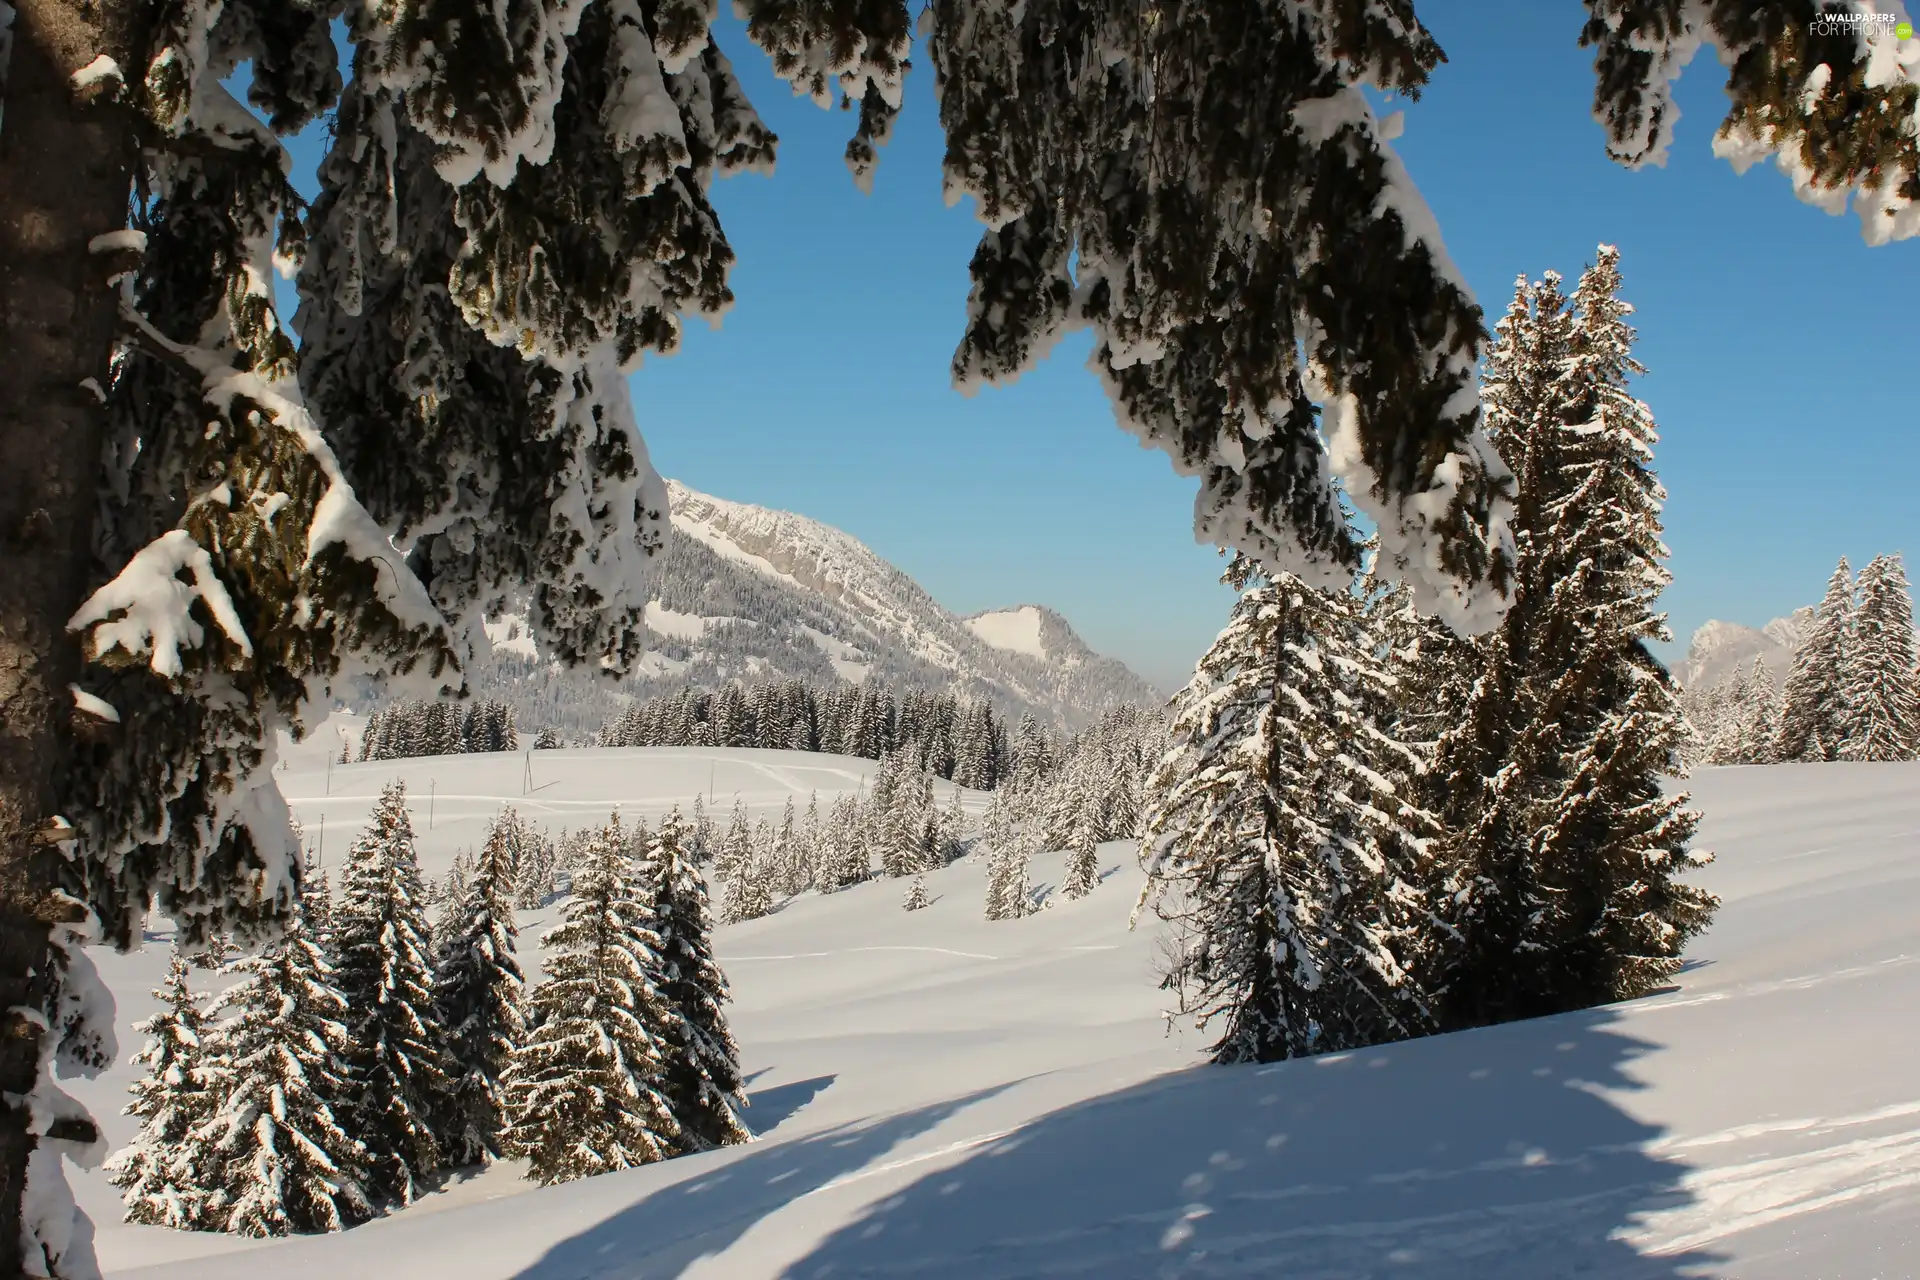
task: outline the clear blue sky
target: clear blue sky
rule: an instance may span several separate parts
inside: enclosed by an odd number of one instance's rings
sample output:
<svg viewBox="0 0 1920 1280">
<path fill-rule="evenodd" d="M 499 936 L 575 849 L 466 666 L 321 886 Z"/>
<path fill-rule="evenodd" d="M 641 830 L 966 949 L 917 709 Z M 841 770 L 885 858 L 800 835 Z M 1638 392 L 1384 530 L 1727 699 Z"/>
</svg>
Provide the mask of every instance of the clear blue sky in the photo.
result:
<svg viewBox="0 0 1920 1280">
<path fill-rule="evenodd" d="M 1083 365 L 1087 341 L 1069 341 L 1016 385 L 964 399 L 949 387 L 948 362 L 963 322 L 967 264 L 979 230 L 966 207 L 945 208 L 940 189 L 941 141 L 925 61 L 909 76 L 908 103 L 868 198 L 855 191 L 839 157 L 853 120 L 791 97 L 729 18 L 721 41 L 781 145 L 778 173 L 717 182 L 714 197 L 737 254 L 735 307 L 717 332 L 695 321 L 679 355 L 649 362 L 634 378 L 636 413 L 661 472 L 721 497 L 798 511 L 851 532 L 961 613 L 1033 601 L 1059 609 L 1094 647 L 1175 688 L 1222 625 L 1231 595 L 1217 583 L 1220 557 L 1191 540 L 1192 485 L 1114 426 L 1103 394 Z M 1630 173 L 1609 163 L 1591 113 L 1591 57 L 1575 43 L 1585 9 L 1575 0 L 1421 0 L 1418 10 L 1450 56 L 1408 118 L 1399 150 L 1438 216 L 1451 252 L 1492 317 L 1504 308 L 1517 273 L 1577 275 L 1599 242 L 1617 243 L 1649 373 L 1637 388 L 1662 427 L 1657 466 L 1670 492 L 1667 526 L 1675 582 L 1666 599 L 1680 642 L 1711 616 L 1757 625 L 1817 598 L 1837 556 L 1920 550 L 1916 300 L 1920 295 L 1920 242 L 1865 248 L 1852 215 L 1837 219 L 1798 202 L 1771 166 L 1740 176 L 1710 153 L 1711 133 L 1724 113 L 1723 72 L 1707 50 L 1680 83 L 1682 118 L 1669 167 Z"/>
</svg>

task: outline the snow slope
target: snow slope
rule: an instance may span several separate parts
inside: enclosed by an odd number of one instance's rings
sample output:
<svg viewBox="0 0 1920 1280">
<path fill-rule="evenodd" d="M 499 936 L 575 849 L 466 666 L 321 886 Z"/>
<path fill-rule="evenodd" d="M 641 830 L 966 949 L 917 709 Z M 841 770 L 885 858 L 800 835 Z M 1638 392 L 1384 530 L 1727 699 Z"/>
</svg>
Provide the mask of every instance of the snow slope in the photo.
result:
<svg viewBox="0 0 1920 1280">
<path fill-rule="evenodd" d="M 1920 781 L 1920 765 L 1799 765 L 1706 770 L 1692 783 L 1718 863 L 1702 874 L 1726 905 L 1673 991 L 1629 1005 L 1308 1061 L 1231 1069 L 1197 1066 L 1201 1038 L 1163 1029 L 1152 975 L 1156 936 L 1124 928 L 1138 877 L 1125 845 L 1100 850 L 1110 879 L 1090 897 L 1015 923 L 981 921 L 982 869 L 965 863 L 928 877 L 933 906 L 908 915 L 896 881 L 793 902 L 773 917 L 720 931 L 752 1093 L 756 1144 L 548 1190 L 531 1190 L 501 1168 L 346 1235 L 261 1244 L 103 1225 L 102 1250 L 110 1276 L 159 1280 L 327 1280 L 346 1275 L 458 1280 L 753 1280 L 772 1276 L 936 1280 L 1205 1277 L 1673 1280 L 1913 1280 L 1920 1267 Z M 718 770 L 747 793 L 793 765 L 775 753 L 686 751 L 553 759 L 551 795 L 663 804 Z M 128 1021 L 142 1013 L 165 950 L 104 960 Z M 524 802 L 483 757 L 437 763 L 447 791 Z M 287 790 L 306 797 L 319 779 L 296 747 Z M 125 1069 L 83 1092 L 99 1107 L 125 1086 Z M 867 763 L 815 756 L 821 767 L 857 774 Z M 82 1197 L 98 1210 L 104 1189 L 89 1178 Z M 1045 886 L 1060 870 L 1048 857 L 1035 876 Z"/>
</svg>

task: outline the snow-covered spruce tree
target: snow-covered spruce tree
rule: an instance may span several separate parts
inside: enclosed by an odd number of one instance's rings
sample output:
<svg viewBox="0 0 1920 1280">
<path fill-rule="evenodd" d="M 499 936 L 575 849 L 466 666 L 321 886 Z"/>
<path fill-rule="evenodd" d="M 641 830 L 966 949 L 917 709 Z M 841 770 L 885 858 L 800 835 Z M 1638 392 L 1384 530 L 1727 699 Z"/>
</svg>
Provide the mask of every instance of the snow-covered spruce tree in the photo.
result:
<svg viewBox="0 0 1920 1280">
<path fill-rule="evenodd" d="M 1870 761 L 1913 760 L 1920 752 L 1920 685 L 1916 682 L 1913 603 L 1901 556 L 1879 555 L 1864 568 L 1859 578 L 1859 598 L 1850 639 L 1845 651 L 1847 726 L 1840 753 L 1842 759 Z"/>
<path fill-rule="evenodd" d="M 1096 834 L 1092 817 L 1083 815 L 1075 824 L 1066 846 L 1067 857 L 1059 893 L 1065 900 L 1076 900 L 1089 894 L 1099 884 L 1099 872 Z"/>
<path fill-rule="evenodd" d="M 825 877 L 827 838 L 816 791 L 810 791 L 809 801 L 800 826 L 798 855 L 805 865 L 805 888 L 822 888 Z"/>
<path fill-rule="evenodd" d="M 883 874 L 890 877 L 912 876 L 925 868 L 926 862 L 923 838 L 926 814 L 919 775 L 902 771 L 889 779 L 890 785 L 883 788 L 879 780 L 889 772 L 884 761 L 869 801 L 867 826 L 879 847 L 879 862 Z"/>
<path fill-rule="evenodd" d="M 1728 763 L 1763 764 L 1775 762 L 1774 746 L 1778 733 L 1780 692 L 1772 672 L 1766 668 L 1763 659 L 1756 657 L 1747 678 L 1747 697 L 1737 737 L 1731 748 L 1732 758 Z"/>
<path fill-rule="evenodd" d="M 1143 848 L 1148 880 L 1134 914 L 1149 906 L 1174 927 L 1179 952 L 1164 981 L 1203 1030 L 1221 1024 L 1212 1052 L 1217 1062 L 1271 1061 L 1421 1034 L 1431 1027 L 1430 1003 L 1412 973 L 1420 921 L 1409 908 L 1417 899 L 1395 825 L 1405 804 L 1393 775 L 1372 766 L 1400 749 L 1373 718 L 1386 679 L 1356 597 L 1322 591 L 1293 578 L 1252 583 L 1250 563 L 1237 557 L 1227 579 L 1243 591 L 1229 622 L 1176 702 L 1173 745 L 1152 779 Z"/>
<path fill-rule="evenodd" d="M 1750 717 L 1750 705 L 1756 693 L 1749 668 L 1740 668 L 1706 690 L 1682 690 L 1681 701 L 1694 741 L 1691 760 L 1710 765 L 1743 763 L 1743 729 Z"/>
<path fill-rule="evenodd" d="M 746 1105 L 738 1049 L 727 1025 L 723 1007 L 730 999 L 729 987 L 712 951 L 712 923 L 704 880 L 683 849 L 685 826 L 676 807 L 651 839 L 641 874 L 652 915 L 658 993 L 668 1013 L 664 1094 L 681 1131 L 680 1149 L 697 1150 L 747 1141 L 750 1135 L 737 1112 Z"/>
<path fill-rule="evenodd" d="M 780 897 L 790 897 L 806 891 L 811 885 L 811 872 L 801 829 L 797 827 L 794 797 L 790 794 L 786 800 L 780 822 L 774 833 L 769 859 L 769 871 L 774 891 Z"/>
<path fill-rule="evenodd" d="M 985 839 L 988 851 L 986 917 L 989 921 L 1021 918 L 1033 912 L 1030 872 L 1031 840 L 1010 798 L 1010 788 L 1001 788 L 995 792 L 985 818 Z"/>
<path fill-rule="evenodd" d="M 308 935 L 324 950 L 331 948 L 332 902 L 330 885 L 327 872 L 309 864 L 302 886 L 302 913 L 307 925 Z"/>
<path fill-rule="evenodd" d="M 518 817 L 510 808 L 493 821 L 448 930 L 438 944 L 434 980 L 434 1003 L 438 1022 L 445 1032 L 446 1064 L 451 1079 L 436 1128 L 445 1165 L 458 1167 L 488 1162 L 500 1155 L 504 1123 L 501 1083 L 512 1050 L 525 1034 L 521 1008 L 523 977 L 518 960 L 513 895 L 520 834 Z"/>
<path fill-rule="evenodd" d="M 1434 852 L 1449 881 L 1438 902 L 1450 929 L 1437 963 L 1444 1025 L 1454 1028 L 1559 1012 L 1646 994 L 1676 972 L 1685 943 L 1708 924 L 1717 900 L 1680 878 L 1709 858 L 1686 848 L 1699 818 L 1662 781 L 1678 772 L 1686 728 L 1671 678 L 1648 647 L 1668 635 L 1655 601 L 1668 582 L 1659 528 L 1664 493 L 1650 466 L 1656 432 L 1650 411 L 1628 392 L 1628 378 L 1638 373 L 1614 249 L 1603 245 L 1569 307 L 1551 273 L 1538 285 L 1522 280 L 1500 329 L 1484 388 L 1491 434 L 1519 477 L 1514 527 L 1519 553 L 1514 603 L 1498 630 L 1465 649 L 1474 685 L 1438 749 L 1430 793 L 1442 830 Z"/>
<path fill-rule="evenodd" d="M 154 992 L 162 1008 L 133 1028 L 149 1040 L 131 1061 L 147 1070 L 128 1088 L 134 1098 L 122 1112 L 140 1121 L 140 1129 L 129 1146 L 115 1154 L 106 1167 L 110 1181 L 122 1190 L 128 1222 L 187 1230 L 218 1229 L 219 1223 L 209 1219 L 206 1171 L 192 1166 L 190 1136 L 211 1114 L 216 1098 L 207 1068 L 209 1020 L 189 986 L 190 965 L 177 947 L 172 954 L 165 982 Z"/>
<path fill-rule="evenodd" d="M 705 809 L 702 796 L 697 792 L 692 803 L 691 818 L 687 835 L 688 853 L 696 863 L 703 865 L 713 860 L 717 842 L 715 830 L 711 816 Z"/>
<path fill-rule="evenodd" d="M 216 1010 L 230 1013 L 215 1032 L 217 1111 L 194 1130 L 187 1157 L 208 1196 L 210 1224 L 240 1236 L 273 1236 L 341 1230 L 374 1212 L 368 1187 L 368 1152 L 341 1121 L 340 1112 L 359 1085 L 347 1079 L 339 1064 L 349 1048 L 347 1001 L 333 983 L 325 956 L 296 919 L 278 941 L 232 967 L 242 980 L 222 996 Z"/>
<path fill-rule="evenodd" d="M 350 1047 L 345 1061 L 354 1103 L 339 1120 L 367 1148 L 368 1190 L 377 1200 L 405 1206 L 421 1191 L 420 1179 L 441 1169 L 445 1162 L 435 1121 L 445 1114 L 450 1087 L 446 1034 L 435 1005 L 432 950 L 404 783 L 396 781 L 385 786 L 367 828 L 351 845 L 335 910 L 332 944 L 336 985 L 346 1000 Z"/>
<path fill-rule="evenodd" d="M 1780 762 L 1827 761 L 1838 759 L 1848 731 L 1847 676 L 1848 653 L 1855 614 L 1855 581 L 1847 560 L 1842 557 L 1829 581 L 1823 600 L 1816 610 L 1812 628 L 1796 653 L 1781 691 L 1773 756 Z"/>
<path fill-rule="evenodd" d="M 923 874 L 915 874 L 907 894 L 903 900 L 903 909 L 910 912 L 923 909 L 929 905 Z"/>
<path fill-rule="evenodd" d="M 966 855 L 967 849 L 966 839 L 968 816 L 963 805 L 960 788 L 957 784 L 951 792 L 948 805 L 939 813 L 939 830 L 940 840 L 939 863 L 943 865 L 958 860 Z"/>
<path fill-rule="evenodd" d="M 732 869 L 731 877 L 723 882 L 723 902 L 721 916 L 725 923 L 738 923 L 761 918 L 773 910 L 773 893 L 770 881 L 772 867 L 763 857 L 750 854 L 747 860 Z"/>
<path fill-rule="evenodd" d="M 506 1149 L 529 1160 L 529 1177 L 544 1186 L 661 1160 L 677 1152 L 684 1139 L 664 1090 L 670 1052 L 663 1035 L 673 1020 L 657 987 L 659 941 L 639 867 L 604 830 L 590 835 L 560 925 L 542 937 L 546 977 L 527 997 L 528 1032 L 512 1053 L 504 1082 L 508 1124 Z"/>
</svg>

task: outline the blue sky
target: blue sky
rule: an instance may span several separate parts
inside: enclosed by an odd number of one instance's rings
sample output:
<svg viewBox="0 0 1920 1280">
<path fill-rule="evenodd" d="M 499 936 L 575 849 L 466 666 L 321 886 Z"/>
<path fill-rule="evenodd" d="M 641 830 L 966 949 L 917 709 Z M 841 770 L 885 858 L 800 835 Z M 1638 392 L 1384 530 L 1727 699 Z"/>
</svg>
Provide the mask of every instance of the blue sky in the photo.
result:
<svg viewBox="0 0 1920 1280">
<path fill-rule="evenodd" d="M 718 182 L 713 195 L 737 254 L 734 309 L 717 332 L 695 321 L 680 354 L 649 362 L 633 379 L 637 415 L 661 472 L 721 497 L 798 511 L 851 532 L 961 613 L 1032 601 L 1059 609 L 1094 647 L 1175 688 L 1224 622 L 1231 594 L 1217 583 L 1219 555 L 1191 540 L 1193 484 L 1119 430 L 1085 361 L 1086 339 L 1070 340 L 1015 385 L 964 398 L 950 388 L 947 364 L 963 323 L 968 261 L 979 230 L 965 206 L 945 208 L 940 188 L 941 141 L 925 62 L 909 77 L 908 104 L 868 197 L 856 192 L 839 157 L 853 120 L 792 97 L 730 18 L 720 37 L 762 115 L 781 137 L 779 172 Z M 1866 248 L 1856 222 L 1800 204 L 1772 167 L 1738 175 L 1710 153 L 1711 134 L 1724 113 L 1723 72 L 1707 50 L 1680 83 L 1681 118 L 1669 167 L 1630 173 L 1609 163 L 1591 113 L 1591 57 L 1575 43 L 1585 9 L 1575 0 L 1421 0 L 1418 10 L 1450 56 L 1408 115 L 1399 150 L 1440 220 L 1449 249 L 1490 315 L 1498 317 L 1520 272 L 1578 274 L 1600 242 L 1617 243 L 1649 373 L 1636 387 L 1662 427 L 1656 464 L 1670 492 L 1667 529 L 1675 581 L 1665 600 L 1680 640 L 1711 616 L 1757 625 L 1817 598 L 1837 556 L 1920 550 L 1914 303 L 1920 292 L 1920 243 Z"/>
</svg>

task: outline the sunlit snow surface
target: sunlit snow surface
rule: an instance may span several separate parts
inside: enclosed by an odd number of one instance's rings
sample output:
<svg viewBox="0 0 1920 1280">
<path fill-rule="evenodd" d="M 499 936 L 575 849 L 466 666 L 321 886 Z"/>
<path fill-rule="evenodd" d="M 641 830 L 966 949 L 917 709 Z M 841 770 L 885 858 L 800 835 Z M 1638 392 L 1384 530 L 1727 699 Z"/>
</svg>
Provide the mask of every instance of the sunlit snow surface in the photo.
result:
<svg viewBox="0 0 1920 1280">
<path fill-rule="evenodd" d="M 769 1276 L 992 1280 L 999 1277 L 1531 1280 L 1714 1276 L 1740 1280 L 1912 1280 L 1920 1265 L 1920 765 L 1833 765 L 1707 770 L 1691 783 L 1720 862 L 1703 874 L 1726 907 L 1675 990 L 1628 1006 L 1269 1068 L 1200 1068 L 1197 1036 L 1164 1033 L 1153 977 L 1155 934 L 1124 929 L 1138 879 L 1125 845 L 1101 849 L 1111 878 L 1089 898 L 1015 923 L 981 921 L 982 869 L 966 863 L 926 878 L 932 907 L 908 915 L 898 880 L 795 902 L 773 917 L 719 932 L 761 1140 L 750 1146 L 541 1191 L 501 1167 L 346 1235 L 265 1244 L 118 1226 L 114 1192 L 93 1173 L 79 1176 L 108 1275 L 205 1280 L 334 1280 L 340 1276 L 478 1280 L 751 1280 Z M 524 755 L 334 767 L 329 787 L 316 738 L 282 780 L 306 823 L 328 802 L 328 864 L 349 838 L 346 794 L 368 798 L 389 773 L 411 777 L 430 868 L 442 867 L 500 801 L 575 825 L 615 800 L 654 810 L 714 781 L 719 807 L 778 805 L 788 791 L 854 785 L 871 763 L 834 757 L 696 749 L 532 754 L 534 796 L 522 796 Z M 164 945 L 101 963 L 121 999 L 123 1055 L 166 958 Z M 124 1068 L 78 1089 L 124 1141 Z M 435 783 L 434 831 L 425 833 L 427 779 Z M 1040 860 L 1036 885 L 1058 878 L 1055 857 Z"/>
<path fill-rule="evenodd" d="M 1029 605 L 1017 609 L 985 613 L 967 619 L 966 626 L 985 642 L 994 648 L 1045 659 L 1047 654 L 1041 635 L 1041 616 L 1039 610 Z"/>
</svg>

